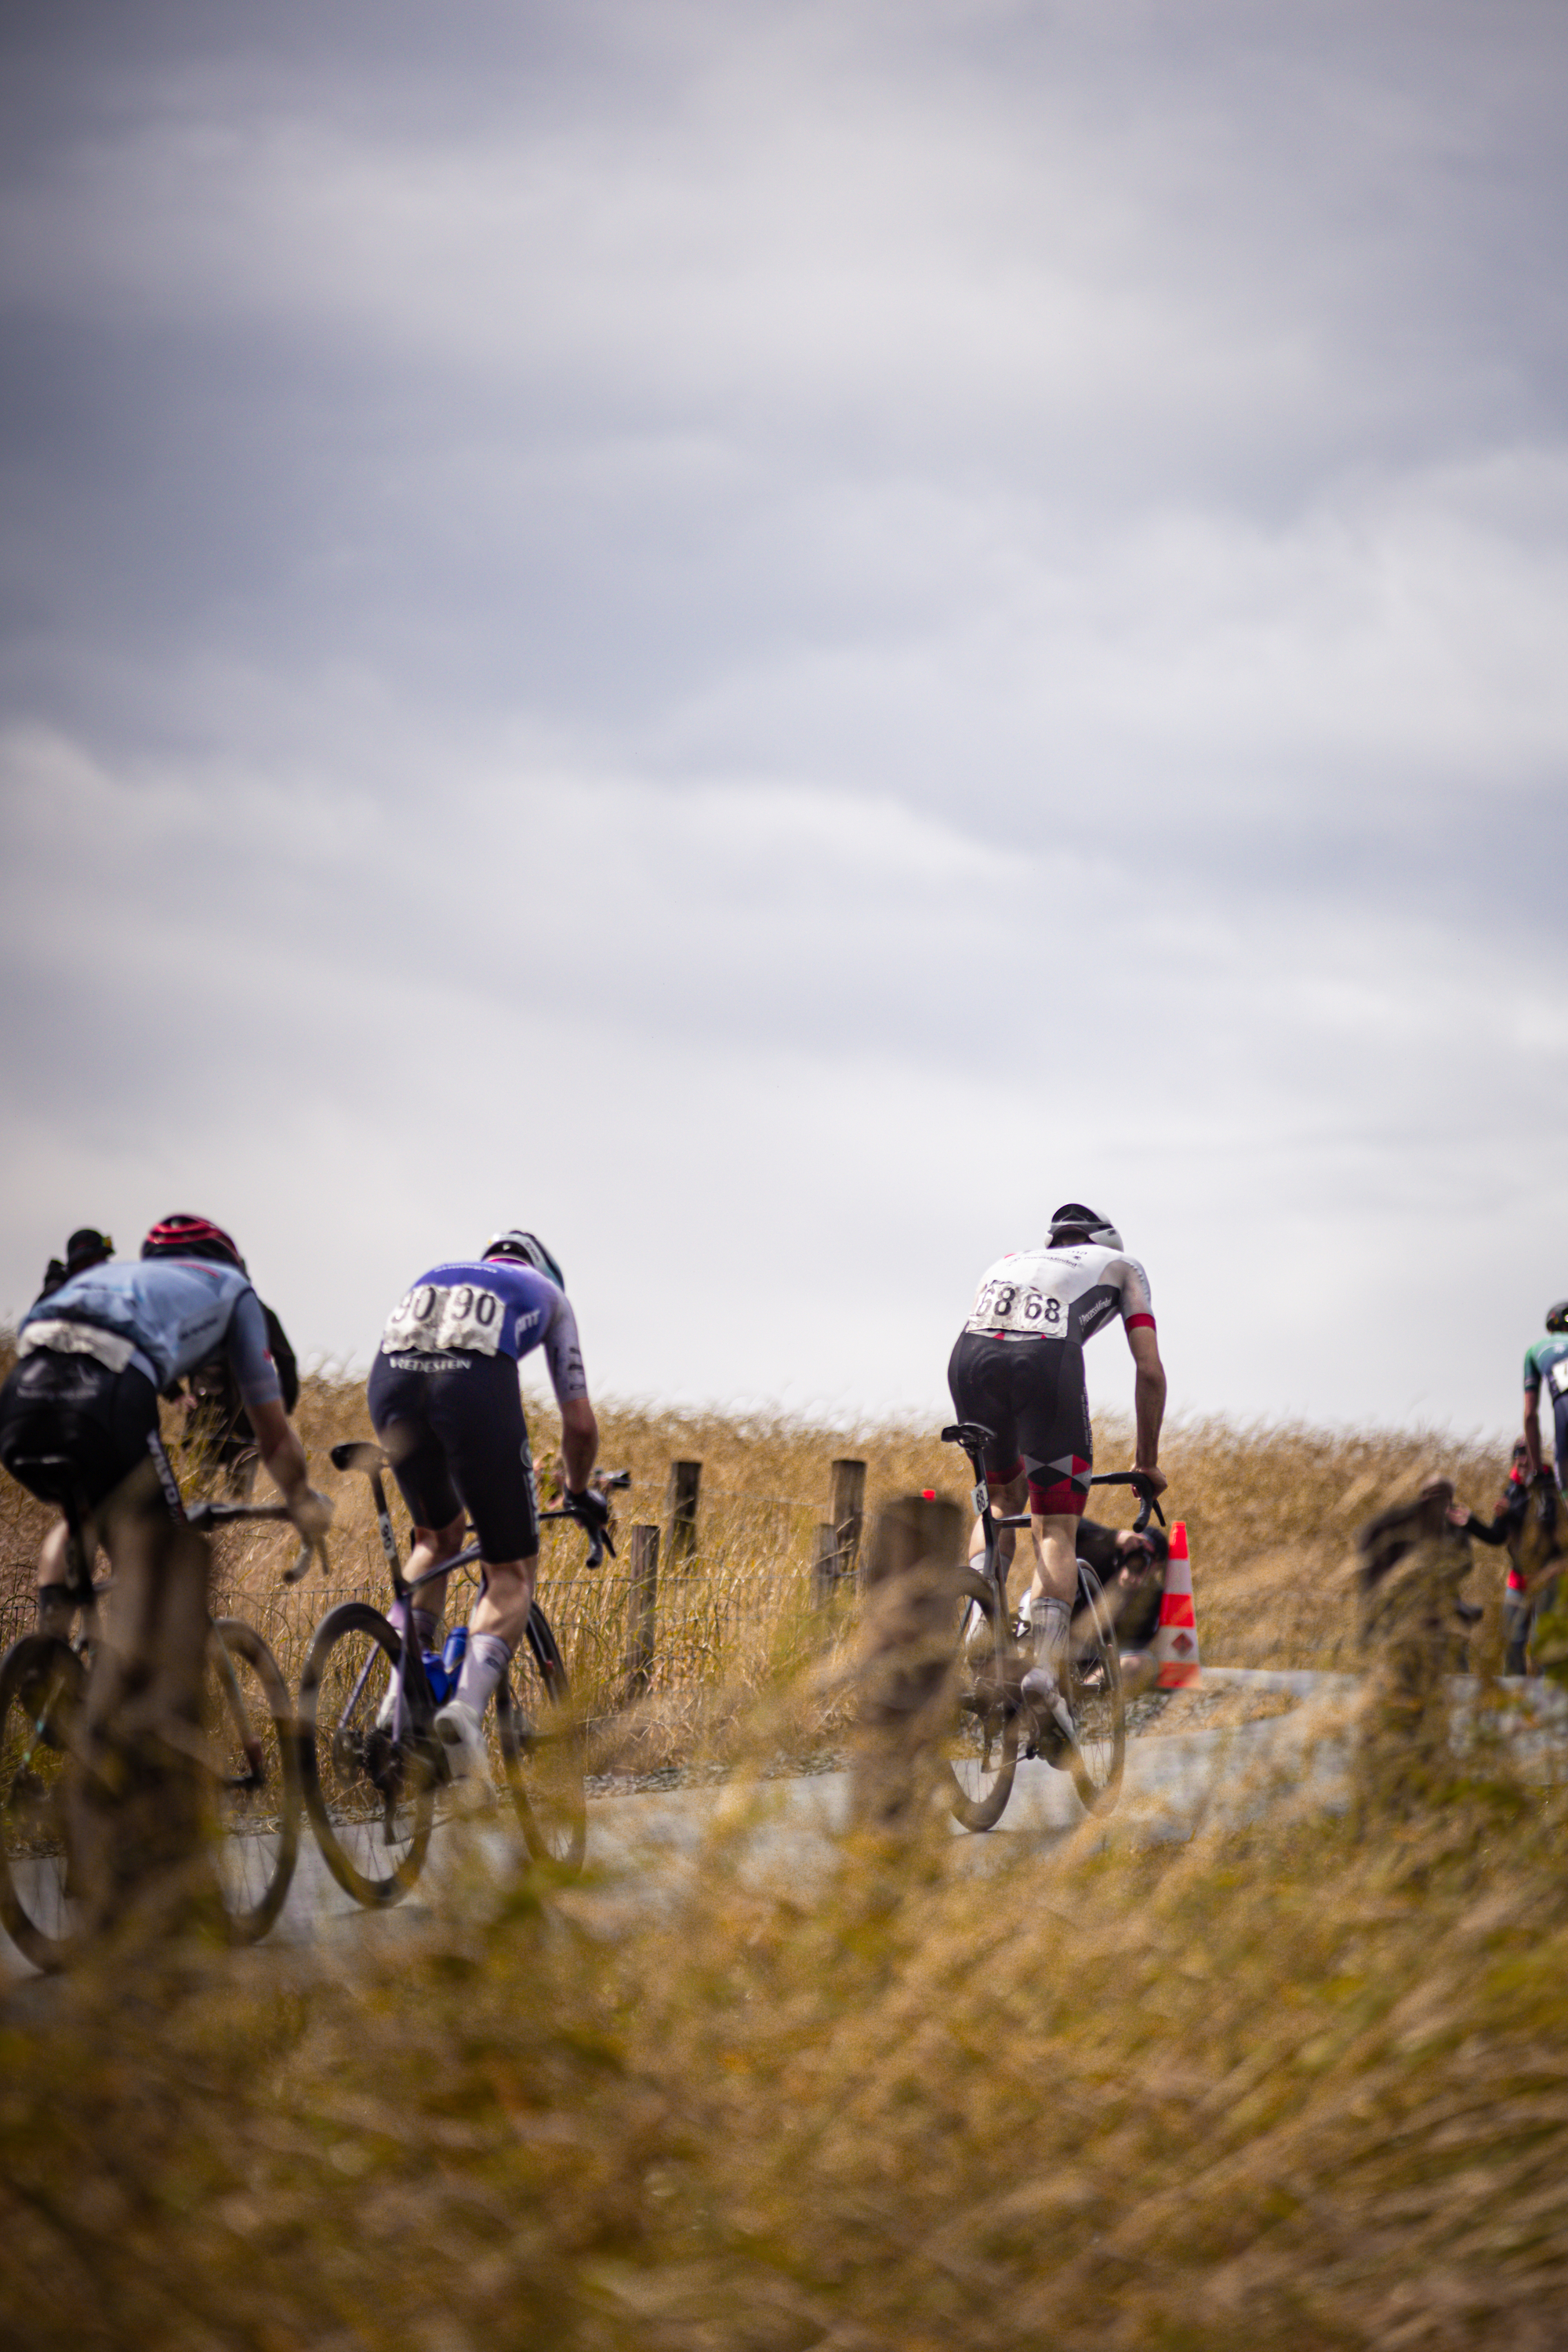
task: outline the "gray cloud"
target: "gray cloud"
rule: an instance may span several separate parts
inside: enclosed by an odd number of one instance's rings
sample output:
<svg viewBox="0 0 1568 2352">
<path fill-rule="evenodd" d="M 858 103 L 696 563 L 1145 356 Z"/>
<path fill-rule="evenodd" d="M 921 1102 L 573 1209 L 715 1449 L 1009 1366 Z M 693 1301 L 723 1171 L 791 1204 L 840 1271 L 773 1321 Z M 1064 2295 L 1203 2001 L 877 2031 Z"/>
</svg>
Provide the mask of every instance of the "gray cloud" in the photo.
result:
<svg viewBox="0 0 1568 2352">
<path fill-rule="evenodd" d="M 574 1268 L 603 1379 L 624 1387 L 930 1404 L 967 1286 L 1063 1192 L 1100 1190 L 1147 1249 L 1185 1403 L 1501 1420 L 1544 1295 L 1561 1293 L 1568 1001 L 1553 941 L 1564 843 L 1568 509 L 1562 290 L 1563 35 L 1544 9 L 1149 7 L 486 8 L 274 10 L 262 34 L 233 13 L 154 6 L 105 26 L 68 7 L 11 26 L 0 152 L 0 580 L 7 1057 L 17 1111 L 0 1294 L 20 1305 L 58 1223 L 207 1199 L 239 1224 L 308 1343 L 361 1353 L 414 1260 L 531 1204 Z"/>
</svg>

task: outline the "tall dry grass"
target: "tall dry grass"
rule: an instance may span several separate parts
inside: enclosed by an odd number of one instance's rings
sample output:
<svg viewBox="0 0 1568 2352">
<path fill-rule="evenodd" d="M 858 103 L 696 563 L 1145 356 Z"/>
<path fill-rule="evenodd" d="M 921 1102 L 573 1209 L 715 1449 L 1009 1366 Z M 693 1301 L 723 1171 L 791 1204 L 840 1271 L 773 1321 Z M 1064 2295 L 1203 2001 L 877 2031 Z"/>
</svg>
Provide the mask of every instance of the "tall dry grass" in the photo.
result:
<svg viewBox="0 0 1568 2352">
<path fill-rule="evenodd" d="M 600 1409 L 603 1463 L 632 1471 L 632 1489 L 616 1500 L 619 1527 L 662 1522 L 670 1460 L 695 1457 L 704 1464 L 698 1560 L 691 1571 L 662 1578 L 658 1645 L 650 1698 L 637 1717 L 631 1759 L 651 1765 L 689 1754 L 820 1636 L 811 1623 L 811 1531 L 827 1517 L 831 1461 L 846 1454 L 867 1461 L 868 1509 L 898 1494 L 928 1487 L 963 1498 L 968 1471 L 933 1428 L 873 1423 L 828 1429 L 781 1416 L 683 1413 L 612 1402 Z M 1188 1523 L 1204 1657 L 1212 1664 L 1353 1665 L 1358 1628 L 1350 1573 L 1356 1526 L 1388 1503 L 1412 1494 L 1428 1471 L 1446 1470 L 1466 1499 L 1489 1506 L 1508 1465 L 1501 1447 L 1417 1431 L 1358 1433 L 1206 1420 L 1175 1425 L 1164 1444 L 1168 1515 Z M 544 1535 L 542 1591 L 587 1712 L 600 1718 L 618 1710 L 625 1690 L 627 1593 L 625 1556 L 595 1575 L 584 1570 L 583 1537 L 574 1528 Z M 386 1575 L 365 1481 L 335 1474 L 326 1459 L 333 1442 L 370 1433 L 361 1384 L 320 1373 L 305 1381 L 297 1421 L 319 1482 L 337 1499 L 330 1591 L 385 1601 Z M 292 1680 L 327 1600 L 317 1575 L 285 1594 L 278 1575 L 290 1550 L 285 1533 L 239 1530 L 218 1540 L 219 1591 L 266 1631 Z M 0 1482 L 0 1636 L 27 1622 L 33 1559 L 49 1515 L 5 1479 Z M 1497 1649 L 1501 1556 L 1479 1553 L 1473 1587 L 1489 1603 L 1480 1652 L 1485 1663 Z M 1123 1466 L 1131 1458 L 1131 1430 L 1109 1416 L 1096 1432 L 1100 1467 Z M 1097 1515 L 1125 1525 L 1136 1508 L 1123 1489 L 1096 1495 Z M 550 1483 L 549 1409 L 531 1412 L 545 1484 Z M 459 1588 L 450 1615 L 467 1614 Z"/>
<path fill-rule="evenodd" d="M 791 1830 L 761 1781 L 731 1787 L 694 1857 L 637 1844 L 637 1800 L 620 1803 L 621 1859 L 577 1889 L 510 1874 L 479 1852 L 427 1884 L 427 1907 L 352 1926 L 317 1950 L 113 1949 L 75 1980 L 12 1990 L 0 2011 L 0 2338 L 25 2352 L 992 2352 L 1058 2346 L 1102 2352 L 1556 2346 L 1568 2327 L 1568 1923 L 1564 1800 L 1479 1748 L 1390 1807 L 1325 1820 L 1280 1811 L 1183 1845 L 929 1836 L 907 1853 Z M 1206 1654 L 1334 1662 L 1350 1654 L 1342 1574 L 1354 1523 L 1439 1466 L 1483 1502 L 1503 1465 L 1479 1447 L 1205 1424 L 1172 1440 L 1173 1505 L 1190 1523 Z M 656 1517 L 670 1454 L 701 1454 L 711 1496 L 768 1494 L 818 1514 L 833 1454 L 863 1451 L 872 1496 L 959 1482 L 925 1433 L 826 1431 L 609 1412 L 605 1454 L 637 1473 L 629 1517 Z M 363 1425 L 354 1391 L 314 1381 L 300 1417 L 313 1454 Z M 759 1673 L 747 1737 L 760 1769 L 797 1702 Z M 24 1574 L 43 1518 L 6 1497 L 5 1557 Z M 380 1570 L 358 1505 L 338 1532 L 339 1561 Z M 236 1545 L 229 1579 L 260 1580 L 272 1564 Z"/>
<path fill-rule="evenodd" d="M 1568 1902 L 1562 1799 L 1514 1784 L 1495 1766 L 1395 1820 L 1258 1825 L 1182 1847 L 931 1840 L 900 1862 L 875 1846 L 788 1840 L 772 1861 L 735 1796 L 694 1862 L 634 1856 L 616 1878 L 573 1891 L 483 1874 L 446 1885 L 430 1916 L 374 1922 L 321 1955 L 124 1952 L 0 2012 L 0 2329 L 17 2349 L 388 2347 L 605 2352 L 923 2352 L 1093 2347 L 1097 2351 L 1557 2345 L 1568 2309 Z"/>
</svg>

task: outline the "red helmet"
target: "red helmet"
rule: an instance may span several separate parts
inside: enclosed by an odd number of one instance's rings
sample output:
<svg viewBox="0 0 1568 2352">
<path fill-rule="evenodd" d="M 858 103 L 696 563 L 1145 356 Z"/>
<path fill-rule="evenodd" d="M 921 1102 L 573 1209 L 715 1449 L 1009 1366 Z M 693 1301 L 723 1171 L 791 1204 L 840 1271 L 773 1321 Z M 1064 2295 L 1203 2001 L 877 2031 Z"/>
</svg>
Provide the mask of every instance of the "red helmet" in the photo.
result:
<svg viewBox="0 0 1568 2352">
<path fill-rule="evenodd" d="M 196 1215 L 176 1213 L 163 1219 L 150 1230 L 140 1247 L 142 1259 L 163 1256 L 210 1259 L 230 1264 L 243 1272 L 248 1271 L 233 1238 L 212 1221 Z"/>
</svg>

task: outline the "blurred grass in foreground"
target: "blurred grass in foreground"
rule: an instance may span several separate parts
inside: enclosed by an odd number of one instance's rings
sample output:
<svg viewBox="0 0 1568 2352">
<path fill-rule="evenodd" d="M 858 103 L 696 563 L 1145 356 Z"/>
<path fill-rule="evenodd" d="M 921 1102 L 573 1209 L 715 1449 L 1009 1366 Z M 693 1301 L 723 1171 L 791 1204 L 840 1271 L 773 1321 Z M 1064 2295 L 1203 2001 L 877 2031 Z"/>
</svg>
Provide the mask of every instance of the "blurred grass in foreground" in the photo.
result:
<svg viewBox="0 0 1568 2352">
<path fill-rule="evenodd" d="M 935 1836 L 900 1861 L 877 1847 L 753 1843 L 769 1792 L 733 1785 L 696 1861 L 647 1855 L 621 1878 L 568 1890 L 485 1876 L 426 1882 L 429 1910 L 358 1922 L 314 1951 L 111 1950 L 74 1980 L 18 1988 L 0 2011 L 0 2338 L 19 2347 L 207 2347 L 602 2352 L 992 2352 L 992 2347 L 1548 2347 L 1562 2341 L 1568 2281 L 1568 1906 L 1563 1796 L 1519 1784 L 1499 1755 L 1479 1752 L 1398 1804 L 1154 1847 Z M 1489 1451 L 1420 1437 L 1199 1426 L 1173 1437 L 1171 1507 L 1190 1523 L 1207 1657 L 1352 1663 L 1346 1564 L 1354 1525 L 1437 1467 L 1485 1504 L 1503 1467 Z M 868 1456 L 871 1495 L 960 1482 L 931 1436 L 610 1412 L 605 1458 L 638 1473 L 630 1517 L 657 1516 L 670 1454 L 702 1454 L 711 1486 L 816 1498 L 834 1452 Z M 800 1737 L 813 1686 L 770 1684 L 763 1655 L 731 1692 L 731 1745 L 763 1761 Z M 300 1415 L 312 1453 L 364 1426 L 358 1391 L 317 1380 Z M 5 1491 L 5 1553 L 23 1577 L 44 1516 Z M 339 1546 L 367 1538 L 353 1507 Z M 641 1800 L 614 1809 L 634 1836 Z"/>
<path fill-rule="evenodd" d="M 1563 1800 L 1514 1786 L 1493 1769 L 1394 1820 L 1295 1823 L 1143 1851 L 935 1837 L 900 1862 L 866 1844 L 785 1853 L 769 1874 L 736 1792 L 695 1863 L 644 1862 L 620 1887 L 432 1886 L 433 1916 L 364 1923 L 317 1954 L 115 1952 L 77 1979 L 14 1995 L 0 2030 L 0 2331 L 16 2347 L 336 2347 L 724 2348 L 1091 2347 L 1544 2346 L 1560 2342 L 1568 2276 L 1568 1883 L 1562 1867 Z"/>
</svg>

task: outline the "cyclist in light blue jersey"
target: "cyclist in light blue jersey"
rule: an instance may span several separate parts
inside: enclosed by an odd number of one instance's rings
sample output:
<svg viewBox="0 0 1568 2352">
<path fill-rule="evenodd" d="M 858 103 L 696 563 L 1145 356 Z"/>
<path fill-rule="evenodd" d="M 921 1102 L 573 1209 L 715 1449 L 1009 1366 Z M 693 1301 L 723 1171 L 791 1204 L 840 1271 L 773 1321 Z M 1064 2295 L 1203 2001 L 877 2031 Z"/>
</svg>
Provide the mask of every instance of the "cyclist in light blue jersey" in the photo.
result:
<svg viewBox="0 0 1568 2352">
<path fill-rule="evenodd" d="M 261 1457 L 303 1536 L 317 1538 L 331 1521 L 331 1505 L 310 1487 L 305 1454 L 284 1410 L 263 1312 L 233 1238 L 207 1219 L 176 1214 L 151 1229 L 139 1260 L 93 1264 L 39 1299 L 21 1322 L 16 1366 L 0 1391 L 0 1462 L 42 1499 L 64 1503 L 68 1485 L 93 1515 L 131 1473 L 151 1458 L 171 1511 L 180 1511 L 179 1489 L 159 1436 L 158 1393 L 218 1353 L 226 1359 L 254 1426 Z M 44 1631 L 65 1631 L 71 1615 L 64 1527 L 47 1539 L 39 1565 L 39 1623 Z M 36 1465 L 47 1455 L 65 1465 L 45 1473 Z M 90 1547 L 98 1539 L 90 1517 L 84 1534 Z"/>
</svg>

